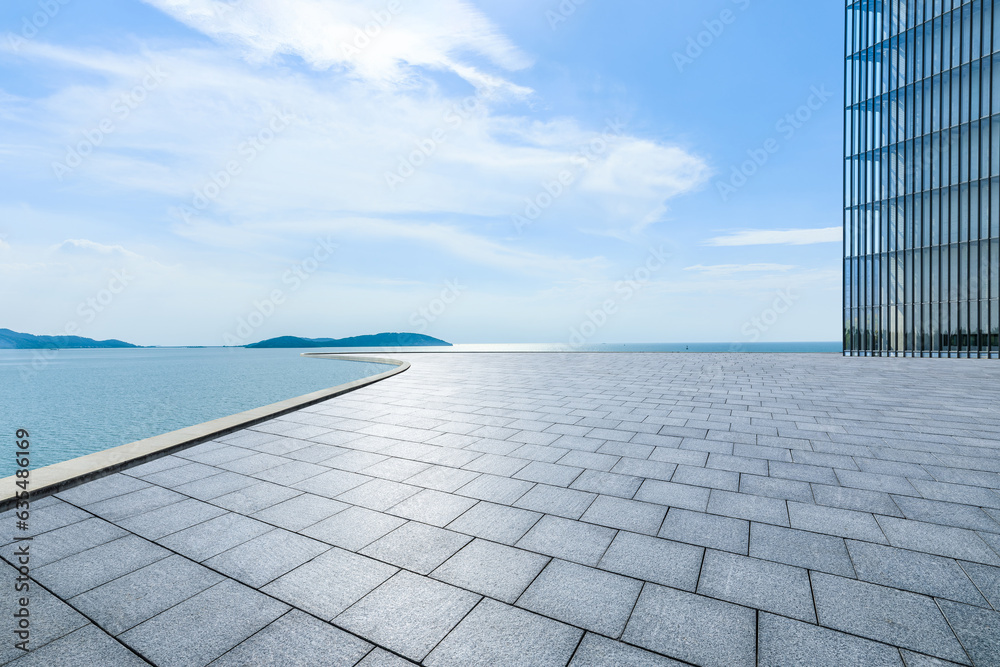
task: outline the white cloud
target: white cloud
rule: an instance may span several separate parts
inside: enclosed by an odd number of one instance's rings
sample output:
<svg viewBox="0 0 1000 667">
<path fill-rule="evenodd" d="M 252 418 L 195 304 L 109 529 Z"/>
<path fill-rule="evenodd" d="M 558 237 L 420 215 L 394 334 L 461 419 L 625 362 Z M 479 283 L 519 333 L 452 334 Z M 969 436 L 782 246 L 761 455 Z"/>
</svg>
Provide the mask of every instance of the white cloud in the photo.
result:
<svg viewBox="0 0 1000 667">
<path fill-rule="evenodd" d="M 687 267 L 683 270 L 696 272 L 710 276 L 726 276 L 743 273 L 763 273 L 786 272 L 797 268 L 793 265 L 786 265 L 762 263 L 740 265 L 732 264 L 705 266 L 706 265 L 698 265 Z"/>
<path fill-rule="evenodd" d="M 804 245 L 834 242 L 841 242 L 843 238 L 843 227 L 830 227 L 828 228 L 780 230 L 749 230 L 712 238 L 707 241 L 705 245 L 714 246 L 786 245 Z"/>
<path fill-rule="evenodd" d="M 140 259 L 141 256 L 127 249 L 120 245 L 107 245 L 85 239 L 67 239 L 54 248 L 57 252 L 81 253 L 95 253 L 99 255 L 117 255 L 131 259 Z"/>
<path fill-rule="evenodd" d="M 314 69 L 323 70 L 340 67 L 365 80 L 383 85 L 406 86 L 414 75 L 413 68 L 449 71 L 465 79 L 478 88 L 501 90 L 521 95 L 531 92 L 461 61 L 461 55 L 477 55 L 508 72 L 530 66 L 530 59 L 501 34 L 485 15 L 466 0 L 354 0 L 241 0 L 238 4 L 221 0 L 144 0 L 176 19 L 212 37 L 237 44 L 250 61 L 268 61 L 281 54 L 299 56 Z"/>
</svg>

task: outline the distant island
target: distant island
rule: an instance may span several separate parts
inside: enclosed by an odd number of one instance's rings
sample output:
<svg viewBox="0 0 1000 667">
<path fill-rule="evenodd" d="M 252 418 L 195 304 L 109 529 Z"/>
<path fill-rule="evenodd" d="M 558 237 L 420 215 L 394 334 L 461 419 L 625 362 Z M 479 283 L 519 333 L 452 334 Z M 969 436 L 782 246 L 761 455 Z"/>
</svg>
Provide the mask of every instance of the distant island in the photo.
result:
<svg viewBox="0 0 1000 667">
<path fill-rule="evenodd" d="M 338 339 L 328 338 L 311 339 L 291 336 L 283 336 L 243 346 L 247 348 L 310 348 L 333 347 L 403 347 L 426 346 L 451 346 L 451 343 L 427 335 L 412 333 L 380 333 L 380 334 L 356 336 Z"/>
<path fill-rule="evenodd" d="M 38 336 L 0 328 L 0 349 L 69 349 L 92 348 L 137 348 L 138 346 L 118 340 L 106 340 L 100 341 L 88 338 L 76 336 Z"/>
</svg>

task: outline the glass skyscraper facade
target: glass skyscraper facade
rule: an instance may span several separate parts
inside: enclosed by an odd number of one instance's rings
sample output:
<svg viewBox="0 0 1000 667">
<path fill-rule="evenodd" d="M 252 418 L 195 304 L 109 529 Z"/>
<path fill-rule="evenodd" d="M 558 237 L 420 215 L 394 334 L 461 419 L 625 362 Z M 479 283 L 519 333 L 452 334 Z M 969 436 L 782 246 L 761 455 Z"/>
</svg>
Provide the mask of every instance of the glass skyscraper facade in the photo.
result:
<svg viewBox="0 0 1000 667">
<path fill-rule="evenodd" d="M 844 305 L 844 350 L 847 355 L 999 357 L 1000 239 L 1000 0 L 848 0 L 846 42 Z"/>
</svg>

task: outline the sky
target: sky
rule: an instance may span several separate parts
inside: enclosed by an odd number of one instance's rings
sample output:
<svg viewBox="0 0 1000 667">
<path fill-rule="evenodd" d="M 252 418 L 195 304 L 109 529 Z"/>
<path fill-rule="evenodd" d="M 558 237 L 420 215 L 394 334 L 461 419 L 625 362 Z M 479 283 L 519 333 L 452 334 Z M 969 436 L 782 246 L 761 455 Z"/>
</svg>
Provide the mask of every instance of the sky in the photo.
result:
<svg viewBox="0 0 1000 667">
<path fill-rule="evenodd" d="M 150 345 L 240 345 L 276 336 L 339 337 L 386 331 L 413 331 L 460 343 L 597 343 L 832 341 L 841 338 L 843 7 L 841 3 L 775 0 L 4 0 L 0 19 L 0 327 L 37 334 L 73 334 Z"/>
</svg>

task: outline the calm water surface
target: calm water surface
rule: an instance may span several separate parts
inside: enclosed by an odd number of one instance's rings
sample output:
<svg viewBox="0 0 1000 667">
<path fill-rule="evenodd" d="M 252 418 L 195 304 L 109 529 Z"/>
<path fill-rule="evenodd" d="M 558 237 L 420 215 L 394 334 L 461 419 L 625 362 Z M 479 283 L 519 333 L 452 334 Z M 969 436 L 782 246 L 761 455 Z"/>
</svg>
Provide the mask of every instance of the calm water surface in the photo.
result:
<svg viewBox="0 0 1000 667">
<path fill-rule="evenodd" d="M 30 350 L 0 350 L 0 441 L 12 446 L 16 429 L 23 428 L 31 432 L 31 468 L 40 467 L 374 375 L 393 368 L 383 364 L 301 357 L 303 350 L 207 349 L 115 349 L 40 351 Z M 0 478 L 13 474 L 15 467 L 11 447 L 1 448 L 8 453 L 0 457 Z"/>
</svg>

